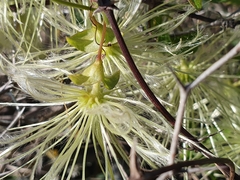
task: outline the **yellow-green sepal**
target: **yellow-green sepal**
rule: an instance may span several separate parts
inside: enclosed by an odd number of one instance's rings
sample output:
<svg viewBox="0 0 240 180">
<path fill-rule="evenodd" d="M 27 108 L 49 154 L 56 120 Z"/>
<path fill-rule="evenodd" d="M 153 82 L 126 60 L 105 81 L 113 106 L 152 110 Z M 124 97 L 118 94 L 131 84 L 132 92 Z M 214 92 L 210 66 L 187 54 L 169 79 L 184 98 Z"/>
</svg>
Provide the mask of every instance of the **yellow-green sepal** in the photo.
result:
<svg viewBox="0 0 240 180">
<path fill-rule="evenodd" d="M 89 53 L 96 52 L 98 51 L 100 42 L 102 37 L 103 25 L 99 23 L 94 19 L 94 21 L 95 25 L 91 28 L 77 33 L 72 36 L 66 38 L 68 43 L 72 46 L 76 48 L 81 51 Z M 116 43 L 116 39 L 114 34 L 111 28 L 106 28 L 105 42 L 103 46 L 107 47 L 109 43 L 112 44 Z"/>
<path fill-rule="evenodd" d="M 116 72 L 110 76 L 105 76 L 104 79 L 104 84 L 107 89 L 109 89 L 109 90 L 114 88 L 118 82 L 120 77 L 120 71 L 118 71 Z"/>
<path fill-rule="evenodd" d="M 81 74 L 70 74 L 72 75 L 68 75 L 68 76 L 72 82 L 76 85 L 80 85 L 87 81 L 89 78 L 88 76 L 85 76 Z"/>
<path fill-rule="evenodd" d="M 99 46 L 95 41 L 95 28 L 92 27 L 91 29 L 88 29 L 81 32 L 79 32 L 72 36 L 66 38 L 68 43 L 72 46 L 76 48 L 81 51 L 90 53 L 91 52 L 96 52 L 98 50 Z"/>
<path fill-rule="evenodd" d="M 95 62 L 88 67 L 83 71 L 82 75 L 85 76 L 89 77 L 88 81 L 87 82 L 88 84 L 92 84 L 103 81 L 104 77 L 104 72 L 102 62 L 98 60 L 95 61 Z"/>
</svg>

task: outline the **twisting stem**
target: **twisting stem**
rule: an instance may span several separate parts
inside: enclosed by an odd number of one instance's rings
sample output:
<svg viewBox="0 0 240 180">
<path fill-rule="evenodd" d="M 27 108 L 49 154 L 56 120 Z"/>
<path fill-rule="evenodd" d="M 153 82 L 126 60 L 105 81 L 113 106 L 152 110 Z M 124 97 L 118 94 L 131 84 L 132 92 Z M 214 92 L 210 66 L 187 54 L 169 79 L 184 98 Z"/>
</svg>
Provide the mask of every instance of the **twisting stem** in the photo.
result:
<svg viewBox="0 0 240 180">
<path fill-rule="evenodd" d="M 106 24 L 104 21 L 103 26 L 102 35 L 101 40 L 99 46 L 99 48 L 97 58 L 100 62 L 102 58 L 102 56 L 103 44 L 105 39 L 106 29 Z"/>
</svg>

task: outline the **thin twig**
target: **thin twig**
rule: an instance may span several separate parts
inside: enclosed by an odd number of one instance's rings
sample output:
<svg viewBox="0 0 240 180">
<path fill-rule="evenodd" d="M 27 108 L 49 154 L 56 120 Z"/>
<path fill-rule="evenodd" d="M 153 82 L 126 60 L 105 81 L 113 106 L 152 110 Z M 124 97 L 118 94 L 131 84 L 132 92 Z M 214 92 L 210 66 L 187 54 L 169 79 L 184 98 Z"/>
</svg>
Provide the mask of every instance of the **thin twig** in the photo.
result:
<svg viewBox="0 0 240 180">
<path fill-rule="evenodd" d="M 170 165 L 174 163 L 175 158 L 177 150 L 179 135 L 181 133 L 182 121 L 184 116 L 186 101 L 187 103 L 188 91 L 187 93 L 184 86 L 181 82 L 177 77 L 173 71 L 172 72 L 179 86 L 180 96 L 180 100 L 178 109 L 176 118 L 176 122 L 174 128 L 173 136 L 171 145 L 170 150 L 170 158 L 168 164 Z"/>
<path fill-rule="evenodd" d="M 59 0 L 50 0 L 59 4 L 66 5 L 67 6 L 76 8 L 86 10 L 93 10 L 91 7 L 82 5 L 77 3 L 73 3 L 65 1 Z"/>
<path fill-rule="evenodd" d="M 181 133 L 182 121 L 184 116 L 186 101 L 187 103 L 188 91 L 187 93 L 184 86 L 172 70 L 171 68 L 170 68 L 179 86 L 180 96 L 180 100 L 178 109 L 177 114 L 175 126 L 174 125 L 174 130 L 171 144 L 170 149 L 170 156 L 168 164 L 170 165 L 174 164 L 177 150 L 179 139 L 179 134 Z M 172 176 L 174 172 L 172 171 L 168 171 L 168 172 L 161 175 L 158 179 L 165 179 Z"/>
<path fill-rule="evenodd" d="M 180 95 L 180 101 L 177 114 L 176 121 L 174 129 L 172 141 L 170 149 L 170 156 L 169 165 L 174 164 L 175 157 L 178 143 L 178 139 L 180 132 L 182 124 L 183 116 L 184 118 L 185 107 L 187 100 L 189 92 L 197 85 L 203 80 L 220 67 L 235 55 L 240 51 L 240 43 L 239 43 L 230 51 L 224 56 L 215 63 L 205 71 L 191 84 L 189 86 L 185 87 L 184 86 L 173 72 L 173 74 L 176 80 L 179 85 Z M 171 176 L 173 173 L 173 171 L 169 171 L 169 172 L 162 175 L 160 179 L 164 179 L 168 176 Z"/>
<path fill-rule="evenodd" d="M 9 81 L 7 82 L 3 85 L 0 87 L 0 94 L 4 93 L 5 90 L 10 88 L 13 87 L 11 80 L 7 80 Z"/>
<path fill-rule="evenodd" d="M 18 111 L 16 116 L 15 117 L 5 130 L 0 134 L 0 138 L 2 138 L 5 133 L 12 127 L 16 124 L 17 121 L 24 111 L 25 109 L 25 107 L 24 107 L 19 111 Z"/>
<path fill-rule="evenodd" d="M 134 138 L 134 142 L 132 148 L 131 146 L 130 156 L 129 165 L 130 169 L 130 173 L 129 180 L 141 180 L 142 178 L 142 174 L 139 168 L 137 161 L 136 150 L 137 140 L 138 139 Z"/>
<path fill-rule="evenodd" d="M 185 88 L 187 89 L 185 90 L 190 91 L 195 87 L 201 82 L 205 79 L 211 74 L 232 58 L 240 52 L 240 42 L 225 55 L 216 62 L 213 64 L 206 70 L 200 75 L 190 84 Z"/>
</svg>

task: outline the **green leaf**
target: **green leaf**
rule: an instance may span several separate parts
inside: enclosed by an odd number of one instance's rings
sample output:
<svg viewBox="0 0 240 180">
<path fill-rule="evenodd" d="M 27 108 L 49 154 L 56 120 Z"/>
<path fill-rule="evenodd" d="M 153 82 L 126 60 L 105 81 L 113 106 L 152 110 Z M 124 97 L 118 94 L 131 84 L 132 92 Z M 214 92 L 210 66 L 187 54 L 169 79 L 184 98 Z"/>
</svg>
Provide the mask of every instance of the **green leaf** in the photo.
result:
<svg viewBox="0 0 240 180">
<path fill-rule="evenodd" d="M 68 76 L 72 82 L 76 85 L 80 85 L 88 80 L 90 78 L 87 76 L 85 76 L 81 74 L 73 74 Z"/>
<path fill-rule="evenodd" d="M 120 71 L 118 71 L 113 74 L 114 75 L 109 76 L 105 76 L 104 79 L 104 83 L 105 87 L 109 89 L 113 89 L 118 82 L 120 77 Z"/>
<path fill-rule="evenodd" d="M 201 10 L 202 8 L 202 0 L 188 0 L 189 3 L 198 10 Z"/>
<path fill-rule="evenodd" d="M 93 26 L 92 28 L 79 32 L 74 35 L 70 37 L 67 37 L 67 42 L 72 46 L 76 48 L 81 51 L 91 53 L 89 52 L 94 52 L 98 51 L 99 47 L 99 44 L 101 40 L 102 36 L 103 25 L 99 23 L 96 20 L 96 26 Z M 106 28 L 105 42 L 104 46 L 107 46 L 109 42 L 110 43 L 112 44 L 116 43 L 116 39 L 114 34 L 111 28 Z"/>
<path fill-rule="evenodd" d="M 76 48 L 81 51 L 91 53 L 89 52 L 94 52 L 98 50 L 99 46 L 95 41 L 95 30 L 97 30 L 93 27 L 90 29 L 88 29 L 81 32 L 79 32 L 72 36 L 66 38 L 68 43 L 72 46 Z"/>
</svg>

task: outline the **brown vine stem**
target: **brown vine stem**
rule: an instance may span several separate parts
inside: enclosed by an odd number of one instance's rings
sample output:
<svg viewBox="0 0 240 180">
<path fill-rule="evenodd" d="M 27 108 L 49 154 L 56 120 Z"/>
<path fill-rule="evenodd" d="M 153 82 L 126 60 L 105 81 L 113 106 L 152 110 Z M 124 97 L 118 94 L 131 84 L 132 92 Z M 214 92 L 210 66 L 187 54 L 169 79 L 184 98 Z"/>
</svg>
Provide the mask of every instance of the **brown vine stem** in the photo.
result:
<svg viewBox="0 0 240 180">
<path fill-rule="evenodd" d="M 176 120 L 175 119 L 164 107 L 159 101 L 149 87 L 142 76 L 135 64 L 128 49 L 122 36 L 112 10 L 117 8 L 108 0 L 100 0 L 98 1 L 99 7 L 96 11 L 97 12 L 103 12 L 105 13 L 107 17 L 118 42 L 121 50 L 134 76 L 145 93 L 149 99 L 154 105 L 158 110 L 167 120 L 174 128 Z M 180 133 L 187 138 L 194 142 L 192 145 L 193 145 L 195 150 L 202 153 L 204 155 L 209 158 L 214 158 L 215 156 L 202 144 L 192 135 L 185 129 L 180 125 Z M 224 164 L 218 162 L 218 166 L 222 172 L 227 176 L 229 177 L 230 176 L 230 172 L 228 168 L 220 168 L 222 166 L 228 167 Z"/>
<path fill-rule="evenodd" d="M 123 38 L 119 29 L 115 18 L 113 13 L 113 9 L 110 7 L 101 7 L 101 11 L 103 11 L 106 15 L 112 27 L 114 33 L 117 39 L 122 52 L 133 74 L 141 87 L 149 99 L 159 111 L 168 121 L 174 128 L 175 123 L 175 119 L 164 107 L 158 100 L 145 81 L 135 64 L 133 59 L 132 58 Z M 194 145 L 196 150 L 197 150 L 201 152 L 203 151 L 200 149 L 205 149 L 206 152 L 204 152 L 205 155 L 210 158 L 215 156 L 193 136 L 185 129 L 181 126 L 181 134 L 195 142 L 196 144 Z M 198 144 L 198 146 L 195 145 Z"/>
<path fill-rule="evenodd" d="M 221 163 L 227 164 L 230 170 L 229 177 L 228 179 L 230 180 L 234 180 L 235 172 L 234 165 L 232 161 L 226 158 L 212 158 L 208 159 L 203 159 L 190 161 L 178 162 L 178 163 L 163 167 L 156 170 L 145 172 L 143 172 L 143 179 L 146 180 L 155 180 L 155 179 L 159 180 L 158 177 L 161 174 L 163 174 L 170 171 L 174 171 L 173 170 L 177 172 L 181 170 L 184 167 L 192 166 L 197 165 L 205 165 L 213 163 L 218 164 L 223 164 Z M 225 164 L 225 166 L 221 166 L 222 169 L 227 167 L 226 166 Z"/>
</svg>

